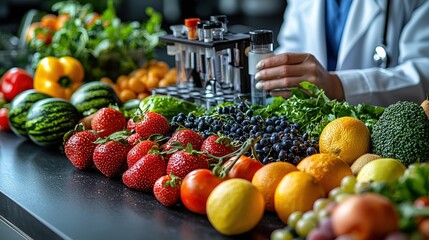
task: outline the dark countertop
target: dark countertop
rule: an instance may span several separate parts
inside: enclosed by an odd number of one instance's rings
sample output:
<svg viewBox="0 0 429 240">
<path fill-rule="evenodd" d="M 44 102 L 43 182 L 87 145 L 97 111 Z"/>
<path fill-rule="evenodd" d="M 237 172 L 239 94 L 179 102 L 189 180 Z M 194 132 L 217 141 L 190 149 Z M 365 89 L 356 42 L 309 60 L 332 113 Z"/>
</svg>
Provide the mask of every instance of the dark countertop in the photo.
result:
<svg viewBox="0 0 429 240">
<path fill-rule="evenodd" d="M 187 239 L 269 239 L 271 231 L 284 226 L 274 213 L 266 213 L 256 228 L 245 234 L 233 237 L 226 237 L 217 232 L 210 224 L 206 216 L 194 214 L 186 209 L 181 205 L 169 208 L 163 206 L 157 202 L 153 195 L 130 190 L 118 178 L 112 179 L 107 178 L 95 170 L 83 172 L 73 167 L 61 151 L 45 149 L 36 145 L 30 141 L 16 136 L 11 133 L 0 132 L 0 215 L 31 237 L 35 239 Z"/>
</svg>

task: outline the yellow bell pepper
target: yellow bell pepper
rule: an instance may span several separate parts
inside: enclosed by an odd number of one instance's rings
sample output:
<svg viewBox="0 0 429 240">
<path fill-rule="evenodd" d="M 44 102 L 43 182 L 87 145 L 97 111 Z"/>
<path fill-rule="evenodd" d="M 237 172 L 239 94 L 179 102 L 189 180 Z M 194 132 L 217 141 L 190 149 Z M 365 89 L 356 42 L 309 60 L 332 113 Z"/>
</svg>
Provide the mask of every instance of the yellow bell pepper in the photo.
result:
<svg viewBox="0 0 429 240">
<path fill-rule="evenodd" d="M 84 72 L 83 66 L 80 61 L 72 57 L 67 56 L 59 58 L 53 57 L 46 57 L 40 60 L 38 64 L 35 72 L 34 81 L 34 90 L 45 93 L 53 97 L 61 98 L 69 100 L 71 96 L 76 89 L 83 84 Z"/>
</svg>

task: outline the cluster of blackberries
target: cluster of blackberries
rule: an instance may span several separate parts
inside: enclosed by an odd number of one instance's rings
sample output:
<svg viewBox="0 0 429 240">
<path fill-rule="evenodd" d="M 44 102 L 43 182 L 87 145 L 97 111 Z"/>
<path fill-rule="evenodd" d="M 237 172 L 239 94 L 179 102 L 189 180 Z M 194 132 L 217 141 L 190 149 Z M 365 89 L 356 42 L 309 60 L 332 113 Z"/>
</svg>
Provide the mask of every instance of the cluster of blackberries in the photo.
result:
<svg viewBox="0 0 429 240">
<path fill-rule="evenodd" d="M 187 115 L 180 113 L 172 118 L 172 128 L 183 127 L 199 132 L 205 138 L 213 134 L 221 134 L 229 137 L 237 141 L 243 142 L 250 138 L 261 138 L 254 146 L 259 159 L 265 164 L 277 161 L 285 161 L 296 165 L 304 158 L 318 152 L 318 142 L 310 139 L 307 133 L 302 134 L 299 129 L 299 125 L 295 123 L 289 123 L 286 116 L 272 116 L 268 118 L 264 118 L 258 115 L 254 115 L 254 113 L 244 101 L 232 106 L 217 107 L 217 111 L 205 116 L 196 116 L 192 113 Z"/>
</svg>

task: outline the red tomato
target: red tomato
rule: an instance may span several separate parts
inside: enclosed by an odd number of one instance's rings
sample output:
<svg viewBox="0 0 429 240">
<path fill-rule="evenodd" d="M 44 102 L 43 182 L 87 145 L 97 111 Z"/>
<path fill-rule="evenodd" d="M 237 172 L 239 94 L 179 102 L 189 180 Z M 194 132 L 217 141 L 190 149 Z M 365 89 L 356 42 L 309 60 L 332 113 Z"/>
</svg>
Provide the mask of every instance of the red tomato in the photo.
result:
<svg viewBox="0 0 429 240">
<path fill-rule="evenodd" d="M 262 163 L 253 158 L 242 155 L 234 165 L 228 173 L 227 176 L 229 178 L 240 178 L 245 179 L 249 181 L 252 181 L 252 179 L 257 170 L 258 170 L 263 167 Z M 231 158 L 224 164 L 224 167 L 228 167 L 233 162 L 236 157 L 235 156 Z"/>
<path fill-rule="evenodd" d="M 4 97 L 8 102 L 12 101 L 13 98 L 20 93 L 26 90 L 34 88 L 33 87 L 33 79 L 25 70 L 18 68 L 12 68 L 5 73 L 1 79 L 0 88 L 3 93 Z"/>
<path fill-rule="evenodd" d="M 223 180 L 214 175 L 211 170 L 205 169 L 198 169 L 192 171 L 186 175 L 182 182 L 180 192 L 182 202 L 188 210 L 200 214 L 206 214 L 206 205 L 207 199 L 212 190 L 219 184 L 223 181 Z"/>
<path fill-rule="evenodd" d="M 8 109 L 6 108 L 1 108 L 0 111 L 0 131 L 10 131 L 10 127 L 8 119 Z"/>
</svg>

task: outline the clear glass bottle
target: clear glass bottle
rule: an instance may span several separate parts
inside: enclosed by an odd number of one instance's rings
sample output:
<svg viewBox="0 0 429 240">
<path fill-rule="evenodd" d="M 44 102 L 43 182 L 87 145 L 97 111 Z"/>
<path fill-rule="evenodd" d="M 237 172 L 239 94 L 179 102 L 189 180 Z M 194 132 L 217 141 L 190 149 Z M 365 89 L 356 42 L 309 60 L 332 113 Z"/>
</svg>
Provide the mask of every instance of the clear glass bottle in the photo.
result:
<svg viewBox="0 0 429 240">
<path fill-rule="evenodd" d="M 267 94 L 266 91 L 258 90 L 255 86 L 257 82 L 255 79 L 255 76 L 257 72 L 256 66 L 259 61 L 268 57 L 273 56 L 273 45 L 272 30 L 257 30 L 249 32 L 250 38 L 250 49 L 248 55 L 249 72 L 251 84 L 251 100 L 252 104 L 256 104 L 265 105 L 266 103 L 266 98 Z"/>
</svg>

